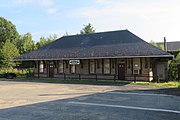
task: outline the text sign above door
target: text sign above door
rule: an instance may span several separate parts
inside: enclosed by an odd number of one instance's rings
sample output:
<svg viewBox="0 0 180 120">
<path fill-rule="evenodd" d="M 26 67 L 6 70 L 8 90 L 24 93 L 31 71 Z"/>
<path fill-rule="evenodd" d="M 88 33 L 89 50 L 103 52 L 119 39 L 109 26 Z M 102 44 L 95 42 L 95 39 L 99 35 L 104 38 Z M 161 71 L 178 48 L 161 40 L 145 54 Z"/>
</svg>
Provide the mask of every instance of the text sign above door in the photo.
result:
<svg viewBox="0 0 180 120">
<path fill-rule="evenodd" d="M 76 65 L 80 64 L 80 60 L 69 60 L 69 64 L 72 65 Z"/>
</svg>

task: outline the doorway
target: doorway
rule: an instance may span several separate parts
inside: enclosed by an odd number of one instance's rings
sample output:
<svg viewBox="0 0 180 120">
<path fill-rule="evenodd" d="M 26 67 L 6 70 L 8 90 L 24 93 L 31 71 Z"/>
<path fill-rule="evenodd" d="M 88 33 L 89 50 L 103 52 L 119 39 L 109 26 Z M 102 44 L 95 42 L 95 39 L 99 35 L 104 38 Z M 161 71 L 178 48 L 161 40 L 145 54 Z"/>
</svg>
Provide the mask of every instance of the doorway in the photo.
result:
<svg viewBox="0 0 180 120">
<path fill-rule="evenodd" d="M 125 80 L 125 64 L 123 63 L 119 64 L 118 65 L 118 79 L 121 80 Z"/>
<path fill-rule="evenodd" d="M 54 77 L 54 64 L 49 64 L 49 76 L 50 78 Z"/>
</svg>

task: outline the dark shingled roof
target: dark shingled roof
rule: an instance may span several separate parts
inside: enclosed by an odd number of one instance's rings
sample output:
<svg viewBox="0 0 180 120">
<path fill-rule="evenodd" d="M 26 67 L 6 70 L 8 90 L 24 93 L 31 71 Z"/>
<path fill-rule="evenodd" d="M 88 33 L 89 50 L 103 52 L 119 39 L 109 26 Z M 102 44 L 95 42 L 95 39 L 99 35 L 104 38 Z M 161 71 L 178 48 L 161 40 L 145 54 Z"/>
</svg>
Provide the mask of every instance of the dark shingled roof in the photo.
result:
<svg viewBox="0 0 180 120">
<path fill-rule="evenodd" d="M 180 41 L 175 41 L 173 42 L 167 42 L 167 49 L 168 51 L 179 50 L 180 48 Z M 158 46 L 162 44 L 163 46 L 164 44 L 164 42 L 158 42 L 157 44 Z"/>
<path fill-rule="evenodd" d="M 81 35 L 64 36 L 49 44 L 39 49 L 23 55 L 16 58 L 13 60 L 51 60 L 70 59 L 81 59 L 102 58 L 120 58 L 141 57 L 172 57 L 172 55 L 153 46 L 146 42 L 129 31 L 127 30 L 123 30 L 119 31 L 115 31 L 96 33 Z"/>
</svg>

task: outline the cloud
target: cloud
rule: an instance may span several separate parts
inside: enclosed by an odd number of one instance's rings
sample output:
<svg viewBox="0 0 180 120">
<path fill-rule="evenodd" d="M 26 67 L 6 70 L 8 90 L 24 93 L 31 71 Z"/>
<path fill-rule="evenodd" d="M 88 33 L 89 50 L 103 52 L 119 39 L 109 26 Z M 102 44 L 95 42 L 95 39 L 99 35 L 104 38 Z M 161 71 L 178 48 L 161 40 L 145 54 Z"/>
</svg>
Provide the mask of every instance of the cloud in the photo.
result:
<svg viewBox="0 0 180 120">
<path fill-rule="evenodd" d="M 22 6 L 20 7 L 26 6 L 27 7 L 34 6 L 44 8 L 42 9 L 48 13 L 48 14 L 52 14 L 57 12 L 59 10 L 53 6 L 56 6 L 54 4 L 54 0 L 15 0 L 13 1 L 15 6 Z M 18 9 L 17 12 L 19 12 Z"/>
<path fill-rule="evenodd" d="M 55 0 L 14 0 L 14 4 L 15 3 L 18 5 L 36 5 L 45 6 L 49 6 L 53 5 L 54 1 Z"/>
<path fill-rule="evenodd" d="M 168 1 L 170 0 L 163 0 L 155 1 L 157 0 L 146 1 L 140 0 L 136 1 L 126 0 L 94 0 L 95 5 L 77 9 L 77 10 L 73 12 L 73 17 L 84 19 L 84 21 L 88 21 L 92 23 L 95 27 L 98 30 L 103 31 L 107 30 L 124 29 L 128 29 L 133 32 L 133 31 L 144 38 L 148 41 L 153 40 L 158 41 L 165 36 L 169 37 L 171 40 L 176 39 L 177 39 L 178 33 L 179 35 L 177 26 L 180 26 L 180 13 L 179 15 L 180 7 L 180 1 L 178 0 L 172 0 L 173 2 Z"/>
<path fill-rule="evenodd" d="M 56 8 L 48 8 L 47 11 L 48 15 L 49 14 L 57 13 L 58 11 L 58 9 Z"/>
</svg>

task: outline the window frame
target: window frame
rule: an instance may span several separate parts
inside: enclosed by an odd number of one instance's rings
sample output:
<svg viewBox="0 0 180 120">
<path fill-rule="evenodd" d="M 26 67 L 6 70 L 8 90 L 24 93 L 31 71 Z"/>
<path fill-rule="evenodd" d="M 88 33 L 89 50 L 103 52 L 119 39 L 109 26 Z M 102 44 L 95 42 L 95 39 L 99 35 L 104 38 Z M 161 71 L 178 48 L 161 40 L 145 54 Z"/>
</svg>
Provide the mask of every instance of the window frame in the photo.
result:
<svg viewBox="0 0 180 120">
<path fill-rule="evenodd" d="M 44 65 L 45 66 L 43 61 L 40 61 L 39 66 L 39 73 L 44 73 L 44 67 L 45 69 Z"/>
<path fill-rule="evenodd" d="M 103 74 L 111 74 L 111 64 L 110 66 L 111 62 L 110 59 L 103 59 Z M 107 69 L 106 63 L 107 63 L 106 60 L 108 61 L 108 67 Z M 107 70 L 108 72 L 105 71 Z"/>
<path fill-rule="evenodd" d="M 73 64 L 71 65 L 70 66 L 70 73 L 75 74 L 76 72 L 76 66 L 77 65 Z M 73 68 L 73 69 L 72 70 L 72 68 Z"/>
<path fill-rule="evenodd" d="M 95 60 L 89 60 L 89 73 L 91 74 L 95 74 L 96 73 L 95 64 Z M 93 65 L 93 69 L 91 68 Z M 92 70 L 94 71 L 91 71 Z"/>
<path fill-rule="evenodd" d="M 59 74 L 64 73 L 64 61 L 62 60 L 63 61 L 58 61 L 58 73 L 61 73 Z M 62 68 L 59 67 L 62 66 Z M 62 69 L 62 71 L 59 70 Z M 61 65 L 60 66 L 60 64 L 61 64 Z"/>
</svg>

